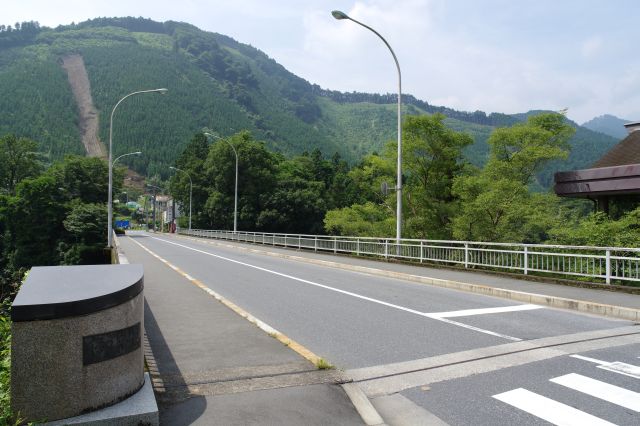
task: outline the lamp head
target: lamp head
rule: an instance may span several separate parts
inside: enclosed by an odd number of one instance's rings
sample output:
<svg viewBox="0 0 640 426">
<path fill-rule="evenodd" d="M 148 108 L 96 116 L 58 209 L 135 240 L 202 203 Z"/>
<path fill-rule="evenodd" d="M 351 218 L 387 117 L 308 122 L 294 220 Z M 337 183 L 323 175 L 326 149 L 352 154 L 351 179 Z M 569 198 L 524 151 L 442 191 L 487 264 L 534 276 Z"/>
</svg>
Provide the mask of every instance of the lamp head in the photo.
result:
<svg viewBox="0 0 640 426">
<path fill-rule="evenodd" d="M 338 20 L 347 19 L 349 19 L 348 15 L 340 11 L 336 10 L 335 10 L 331 12 L 331 13 L 334 18 Z"/>
<path fill-rule="evenodd" d="M 140 155 L 143 153 L 140 151 L 132 153 L 135 155 Z"/>
<path fill-rule="evenodd" d="M 156 91 L 163 95 L 167 93 L 168 91 L 168 89 L 166 88 L 159 88 L 161 89 L 157 89 Z"/>
</svg>

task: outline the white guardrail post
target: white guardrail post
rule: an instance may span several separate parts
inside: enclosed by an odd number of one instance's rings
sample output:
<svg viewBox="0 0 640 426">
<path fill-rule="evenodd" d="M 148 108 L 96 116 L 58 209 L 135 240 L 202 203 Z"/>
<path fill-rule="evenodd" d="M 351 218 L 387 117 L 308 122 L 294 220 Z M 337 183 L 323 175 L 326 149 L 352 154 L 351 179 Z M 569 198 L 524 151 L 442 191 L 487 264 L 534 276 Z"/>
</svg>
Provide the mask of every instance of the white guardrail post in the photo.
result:
<svg viewBox="0 0 640 426">
<path fill-rule="evenodd" d="M 605 278 L 606 284 L 610 284 L 611 282 L 611 252 L 608 248 L 606 251 L 606 274 Z"/>
<path fill-rule="evenodd" d="M 528 275 L 528 246 L 525 245 L 524 248 L 524 254 L 523 252 L 524 258 L 524 267 L 523 271 L 524 275 Z"/>
<path fill-rule="evenodd" d="M 469 250 L 468 243 L 465 243 L 464 246 L 464 253 L 465 257 L 464 262 L 464 267 L 467 268 L 468 268 L 469 254 Z"/>
</svg>

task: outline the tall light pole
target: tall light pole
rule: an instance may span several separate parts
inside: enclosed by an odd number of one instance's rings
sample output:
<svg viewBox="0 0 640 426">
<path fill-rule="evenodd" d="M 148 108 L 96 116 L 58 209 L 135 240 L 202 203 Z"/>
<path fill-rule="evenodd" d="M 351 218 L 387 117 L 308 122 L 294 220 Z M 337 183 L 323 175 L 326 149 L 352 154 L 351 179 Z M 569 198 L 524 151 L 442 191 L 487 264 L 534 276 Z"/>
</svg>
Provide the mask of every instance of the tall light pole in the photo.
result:
<svg viewBox="0 0 640 426">
<path fill-rule="evenodd" d="M 135 95 L 140 94 L 157 92 L 158 93 L 164 94 L 169 90 L 165 88 L 158 88 L 160 89 L 155 89 L 132 92 L 120 99 L 113 108 L 111 113 L 110 120 L 109 141 L 108 170 L 109 177 L 108 186 L 108 239 L 108 247 L 112 248 L 112 221 L 113 217 L 112 194 L 113 179 L 112 144 L 113 122 L 113 116 L 119 104 L 129 97 Z"/>
<path fill-rule="evenodd" d="M 402 225 L 402 139 L 401 116 L 401 72 L 398 60 L 393 50 L 387 41 L 374 29 L 352 18 L 340 11 L 335 10 L 331 12 L 334 18 L 340 20 L 347 19 L 352 21 L 371 31 L 381 39 L 390 51 L 396 65 L 398 74 L 398 87 L 397 110 L 397 178 L 396 193 L 397 191 L 396 235 L 397 243 L 400 245 Z"/>
<path fill-rule="evenodd" d="M 203 132 L 206 136 L 210 136 L 221 140 L 227 143 L 232 149 L 235 155 L 236 160 L 235 165 L 235 185 L 234 208 L 234 228 L 233 230 L 235 234 L 237 231 L 237 213 L 238 191 L 238 154 L 236 149 L 230 142 L 225 139 L 212 134 L 207 132 Z"/>
<path fill-rule="evenodd" d="M 190 188 L 189 209 L 189 231 L 191 231 L 192 208 L 192 189 L 193 187 L 192 180 L 189 174 L 185 171 L 181 169 L 171 166 L 170 165 L 170 169 L 181 172 L 185 174 L 186 174 L 190 181 Z"/>
<path fill-rule="evenodd" d="M 123 154 L 119 156 L 114 160 L 112 164 L 115 166 L 115 165 L 119 159 L 124 157 L 127 156 L 136 155 L 140 155 L 143 153 L 139 151 L 135 152 L 134 152 Z"/>
</svg>

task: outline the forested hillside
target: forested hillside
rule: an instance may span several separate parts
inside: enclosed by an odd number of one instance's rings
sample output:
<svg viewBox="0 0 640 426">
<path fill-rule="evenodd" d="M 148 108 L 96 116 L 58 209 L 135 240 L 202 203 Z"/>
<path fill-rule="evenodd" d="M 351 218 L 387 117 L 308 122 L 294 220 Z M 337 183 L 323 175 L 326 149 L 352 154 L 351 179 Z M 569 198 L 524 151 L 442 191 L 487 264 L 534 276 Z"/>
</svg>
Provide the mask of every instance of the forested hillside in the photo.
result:
<svg viewBox="0 0 640 426">
<path fill-rule="evenodd" d="M 202 31 L 192 25 L 170 21 L 162 23 L 140 18 L 100 18 L 77 24 L 49 29 L 34 23 L 23 23 L 15 28 L 0 26 L 0 135 L 11 133 L 38 141 L 40 149 L 54 161 L 68 153 L 82 154 L 77 109 L 65 72 L 60 66 L 60 58 L 75 52 L 83 57 L 91 84 L 93 101 L 99 112 L 100 127 L 99 139 L 108 144 L 109 117 L 114 104 L 123 96 L 133 91 L 165 87 L 169 89 L 168 95 L 149 94 L 130 98 L 119 107 L 114 120 L 114 155 L 141 150 L 143 155 L 121 160 L 143 175 L 167 178 L 168 170 L 194 133 L 206 126 L 224 137 L 243 129 L 249 130 L 270 149 L 288 156 L 318 149 L 327 155 L 338 152 L 349 162 L 356 163 L 365 155 L 383 149 L 385 143 L 395 137 L 395 94 L 342 93 L 323 89 L 292 74 L 261 51 L 223 35 Z M 410 95 L 403 95 L 404 112 L 411 115 L 441 113 L 446 116 L 446 126 L 469 134 L 475 142 L 463 152 L 471 163 L 481 167 L 488 157 L 487 137 L 495 127 L 509 126 L 527 118 L 497 113 L 463 112 L 431 105 Z M 579 127 L 570 143 L 574 147 L 568 160 L 556 162 L 539 175 L 538 183 L 548 188 L 554 170 L 586 167 L 618 141 L 613 138 Z"/>
</svg>

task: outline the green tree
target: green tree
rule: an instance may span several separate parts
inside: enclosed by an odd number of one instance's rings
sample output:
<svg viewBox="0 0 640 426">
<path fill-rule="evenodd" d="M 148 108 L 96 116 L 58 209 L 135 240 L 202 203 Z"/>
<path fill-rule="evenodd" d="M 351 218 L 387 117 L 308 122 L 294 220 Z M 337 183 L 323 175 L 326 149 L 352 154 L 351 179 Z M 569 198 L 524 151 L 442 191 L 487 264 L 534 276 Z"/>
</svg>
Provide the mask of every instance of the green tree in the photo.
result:
<svg viewBox="0 0 640 426">
<path fill-rule="evenodd" d="M 97 206 L 105 204 L 108 188 L 108 170 L 106 162 L 100 159 L 69 156 L 62 162 L 54 164 L 42 175 L 32 179 L 24 179 L 16 188 L 16 195 L 10 199 L 7 210 L 8 246 L 7 255 L 12 267 L 28 267 L 36 265 L 56 265 L 62 263 L 81 263 L 86 261 L 80 251 L 95 261 L 95 255 L 91 251 L 103 248 L 106 241 L 106 213 L 102 214 Z M 75 245 L 92 246 L 91 250 L 79 250 L 74 258 L 66 255 Z M 122 181 L 122 176 L 115 176 L 114 187 L 118 191 Z M 79 228 L 77 224 L 81 220 L 88 222 Z M 104 230 L 101 234 L 100 227 Z"/>
<path fill-rule="evenodd" d="M 566 218 L 562 223 L 556 223 L 549 231 L 550 236 L 549 242 L 554 244 L 620 247 L 640 247 L 640 206 L 617 219 L 612 218 L 601 212 L 595 212 L 584 217 L 576 214 Z"/>
<path fill-rule="evenodd" d="M 474 142 L 469 135 L 455 132 L 444 125 L 445 115 L 435 114 L 431 116 L 408 116 L 403 126 L 403 149 L 404 169 L 407 175 L 407 180 L 404 189 L 406 198 L 404 215 L 405 219 L 404 234 L 412 238 L 451 239 L 451 221 L 459 209 L 459 201 L 452 191 L 453 181 L 462 171 L 464 167 L 462 150 Z"/>
<path fill-rule="evenodd" d="M 235 166 L 236 158 L 230 143 L 238 152 L 238 229 L 251 230 L 256 229 L 257 218 L 266 207 L 276 183 L 276 165 L 280 161 L 278 157 L 266 149 L 264 143 L 256 141 L 248 131 L 242 131 L 223 141 L 218 141 L 212 144 L 205 163 L 205 175 L 209 183 L 208 197 L 204 207 L 204 214 L 210 227 L 217 229 L 233 229 L 235 177 Z"/>
<path fill-rule="evenodd" d="M 266 203 L 265 209 L 260 212 L 256 224 L 258 229 L 288 233 L 322 233 L 322 221 L 327 209 L 326 190 L 332 174 L 330 168 L 325 167 L 324 161 L 318 153 L 312 156 L 304 155 L 279 163 L 276 178 L 276 185 Z"/>
<path fill-rule="evenodd" d="M 63 221 L 64 228 L 67 232 L 63 241 L 61 241 L 58 249 L 61 253 L 61 263 L 70 265 L 103 263 L 105 259 L 104 242 L 106 240 L 107 212 L 105 204 L 83 203 L 76 199 L 71 203 L 69 211 Z"/>
<path fill-rule="evenodd" d="M 557 197 L 531 193 L 528 187 L 534 183 L 535 174 L 550 160 L 568 156 L 568 141 L 574 130 L 561 114 L 547 113 L 530 117 L 527 123 L 517 124 L 510 128 L 501 128 L 494 131 L 489 139 L 491 151 L 489 160 L 483 169 L 475 173 L 458 177 L 454 180 L 453 191 L 461 200 L 461 213 L 453 219 L 453 234 L 455 238 L 466 240 L 495 241 L 539 242 L 545 239 L 549 224 L 554 222 L 561 214 Z M 540 227 L 541 223 L 545 223 L 545 230 Z"/>
<path fill-rule="evenodd" d="M 209 149 L 209 145 L 205 136 L 203 133 L 196 133 L 176 161 L 175 166 L 186 173 L 176 172 L 171 178 L 169 184 L 169 190 L 180 207 L 182 215 L 180 219 L 179 225 L 183 227 L 188 227 L 189 202 L 191 182 L 189 176 L 193 182 L 192 205 L 192 228 L 204 228 L 208 226 L 208 222 L 204 210 L 207 200 L 210 183 L 207 177 L 205 166 L 205 162 L 207 158 Z"/>
<path fill-rule="evenodd" d="M 324 221 L 325 230 L 332 235 L 365 236 L 390 237 L 395 234 L 395 219 L 394 212 L 382 205 L 371 202 L 366 202 L 362 204 L 355 204 L 349 207 L 327 211 Z"/>
<path fill-rule="evenodd" d="M 42 172 L 42 166 L 37 159 L 37 143 L 26 138 L 18 138 L 14 135 L 9 134 L 0 138 L 0 187 L 2 191 L 13 195 L 17 184 L 27 178 L 36 176 Z"/>
</svg>

